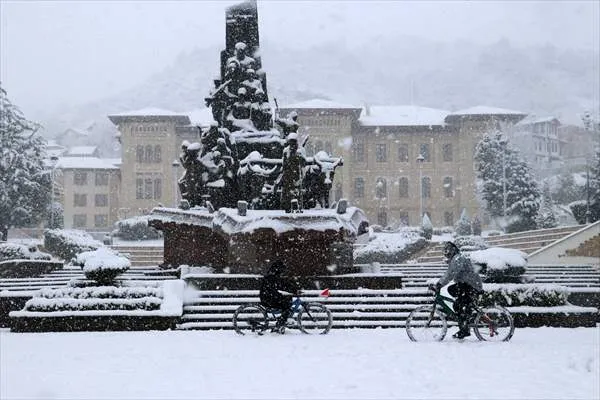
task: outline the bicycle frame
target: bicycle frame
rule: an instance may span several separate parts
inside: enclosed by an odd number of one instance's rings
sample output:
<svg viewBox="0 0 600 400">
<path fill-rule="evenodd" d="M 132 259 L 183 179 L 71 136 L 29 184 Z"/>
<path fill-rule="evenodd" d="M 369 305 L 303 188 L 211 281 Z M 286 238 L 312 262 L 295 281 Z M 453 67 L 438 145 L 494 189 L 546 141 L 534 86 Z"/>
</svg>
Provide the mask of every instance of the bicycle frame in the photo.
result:
<svg viewBox="0 0 600 400">
<path fill-rule="evenodd" d="M 306 306 L 307 303 L 301 300 L 300 297 L 294 297 L 292 304 L 290 308 L 290 313 L 289 318 L 295 319 L 299 311 L 303 308 L 306 313 L 314 322 L 314 319 Z M 281 313 L 281 310 L 269 308 L 267 308 L 261 305 L 257 306 L 264 309 L 268 316 L 267 325 L 265 326 L 259 323 L 256 324 L 256 328 L 260 328 L 262 331 L 268 327 L 268 320 L 276 320 Z"/>
</svg>

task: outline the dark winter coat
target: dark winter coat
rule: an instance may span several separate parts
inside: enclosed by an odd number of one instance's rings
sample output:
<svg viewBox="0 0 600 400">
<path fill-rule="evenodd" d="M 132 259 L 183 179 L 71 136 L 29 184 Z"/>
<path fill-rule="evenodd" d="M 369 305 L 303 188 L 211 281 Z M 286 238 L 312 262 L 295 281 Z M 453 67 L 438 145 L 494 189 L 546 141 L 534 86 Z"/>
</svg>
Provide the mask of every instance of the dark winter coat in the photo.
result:
<svg viewBox="0 0 600 400">
<path fill-rule="evenodd" d="M 297 293 L 299 289 L 295 282 L 282 277 L 278 274 L 267 274 L 261 279 L 259 296 L 261 302 L 264 306 L 276 308 L 283 302 L 292 300 L 290 296 L 282 294 L 278 291 L 283 291 L 291 293 Z"/>
<path fill-rule="evenodd" d="M 463 254 L 459 253 L 450 260 L 447 271 L 438 282 L 440 286 L 445 286 L 452 280 L 458 283 L 465 283 L 480 291 L 482 290 L 482 281 L 480 276 L 474 269 L 470 259 Z"/>
</svg>

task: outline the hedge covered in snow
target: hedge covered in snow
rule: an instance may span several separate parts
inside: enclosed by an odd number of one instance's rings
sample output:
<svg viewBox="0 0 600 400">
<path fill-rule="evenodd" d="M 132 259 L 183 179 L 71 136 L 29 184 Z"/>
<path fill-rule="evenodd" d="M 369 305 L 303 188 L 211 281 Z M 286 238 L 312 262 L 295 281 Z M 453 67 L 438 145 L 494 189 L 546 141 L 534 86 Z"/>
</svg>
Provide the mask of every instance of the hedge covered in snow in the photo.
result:
<svg viewBox="0 0 600 400">
<path fill-rule="evenodd" d="M 527 258 L 527 254 L 519 250 L 504 248 L 494 248 L 472 251 L 467 253 L 475 266 L 480 268 L 479 272 L 483 277 L 484 282 L 493 283 L 522 283 L 522 275 L 526 272 Z"/>
<path fill-rule="evenodd" d="M 409 259 L 416 253 L 427 246 L 427 240 L 420 235 L 418 231 L 407 229 L 402 229 L 397 232 L 391 233 L 382 232 L 374 233 L 370 240 L 366 245 L 356 249 L 354 252 L 354 262 L 360 264 L 368 264 L 376 262 L 383 263 L 402 263 Z"/>
<path fill-rule="evenodd" d="M 114 234 L 124 240 L 143 240 L 158 239 L 162 237 L 162 232 L 155 229 L 149 226 L 148 223 L 150 216 L 146 215 L 144 216 L 138 216 L 118 221 L 115 223 L 116 231 Z"/>
<path fill-rule="evenodd" d="M 78 288 L 69 287 L 56 289 L 41 289 L 37 296 L 27 301 L 23 311 L 51 312 L 56 311 L 96 311 L 119 310 L 138 310 L 151 311 L 159 309 L 163 300 L 163 290 L 159 288 L 137 287 L 94 287 Z"/>
<path fill-rule="evenodd" d="M 480 301 L 480 305 L 485 306 L 496 304 L 507 307 L 521 306 L 544 307 L 550 307 L 566 305 L 569 292 L 567 288 L 562 286 L 550 284 L 484 284 L 483 288 L 485 292 L 482 296 Z"/>
<path fill-rule="evenodd" d="M 95 250 L 103 246 L 102 243 L 94 239 L 86 232 L 78 230 L 71 230 L 53 229 L 44 231 L 44 248 L 52 254 L 65 260 L 69 261 L 75 257 L 80 253 Z"/>
<path fill-rule="evenodd" d="M 15 260 L 19 259 L 26 260 L 51 260 L 52 258 L 50 254 L 39 251 L 36 246 L 27 246 L 22 244 L 14 243 L 6 242 L 8 243 L 0 243 L 0 261 Z"/>
<path fill-rule="evenodd" d="M 96 250 L 84 252 L 77 255 L 73 261 L 73 265 L 78 265 L 82 267 L 86 278 L 94 280 L 100 284 L 112 284 L 117 276 L 122 273 L 127 271 L 131 265 L 130 261 L 116 252 L 105 247 L 102 247 Z"/>
</svg>

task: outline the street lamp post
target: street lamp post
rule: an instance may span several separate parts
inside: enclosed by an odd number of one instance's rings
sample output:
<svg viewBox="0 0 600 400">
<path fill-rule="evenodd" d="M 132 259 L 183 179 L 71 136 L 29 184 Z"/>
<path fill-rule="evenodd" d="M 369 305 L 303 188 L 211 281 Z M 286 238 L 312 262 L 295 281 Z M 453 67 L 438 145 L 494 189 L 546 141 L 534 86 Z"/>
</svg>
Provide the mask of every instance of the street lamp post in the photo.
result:
<svg viewBox="0 0 600 400">
<path fill-rule="evenodd" d="M 506 219 L 507 198 L 506 189 L 506 171 L 505 152 L 503 152 L 502 155 L 502 183 L 503 203 L 503 218 Z"/>
<path fill-rule="evenodd" d="M 51 156 L 50 160 L 51 160 L 52 165 L 51 172 L 51 194 L 50 198 L 51 202 L 50 207 L 50 229 L 54 229 L 55 228 L 54 224 L 55 204 L 55 188 L 55 169 L 57 164 L 58 158 L 57 156 Z"/>
<path fill-rule="evenodd" d="M 419 186 L 420 190 L 419 199 L 419 217 L 422 218 L 423 216 L 423 192 L 422 171 L 422 165 L 425 159 L 423 155 L 419 154 L 416 160 L 419 165 Z"/>
</svg>

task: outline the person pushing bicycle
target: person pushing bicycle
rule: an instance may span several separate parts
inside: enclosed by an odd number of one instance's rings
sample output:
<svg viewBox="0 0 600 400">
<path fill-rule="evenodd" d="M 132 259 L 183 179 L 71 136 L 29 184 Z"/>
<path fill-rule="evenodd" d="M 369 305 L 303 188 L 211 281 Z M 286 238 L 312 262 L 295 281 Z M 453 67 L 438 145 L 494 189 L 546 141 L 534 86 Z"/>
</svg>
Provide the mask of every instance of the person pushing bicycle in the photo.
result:
<svg viewBox="0 0 600 400">
<path fill-rule="evenodd" d="M 285 278 L 281 276 L 286 267 L 282 261 L 278 260 L 271 264 L 267 272 L 263 277 L 260 284 L 259 298 L 262 306 L 273 309 L 280 310 L 281 314 L 277 321 L 273 332 L 283 333 L 287 320 L 290 315 L 292 303 L 292 295 L 299 294 L 300 290 L 297 284 L 293 280 Z"/>
<path fill-rule="evenodd" d="M 483 292 L 481 278 L 474 268 L 469 257 L 461 253 L 458 247 L 452 242 L 446 242 L 444 246 L 443 253 L 448 262 L 448 269 L 435 285 L 435 290 L 438 291 L 442 287 L 446 285 L 452 280 L 456 282 L 448 287 L 449 294 L 456 299 L 453 306 L 458 318 L 459 331 L 454 334 L 453 338 L 462 339 L 470 335 L 470 330 L 468 325 L 470 316 L 473 311 L 473 305 L 475 298 Z"/>
</svg>

